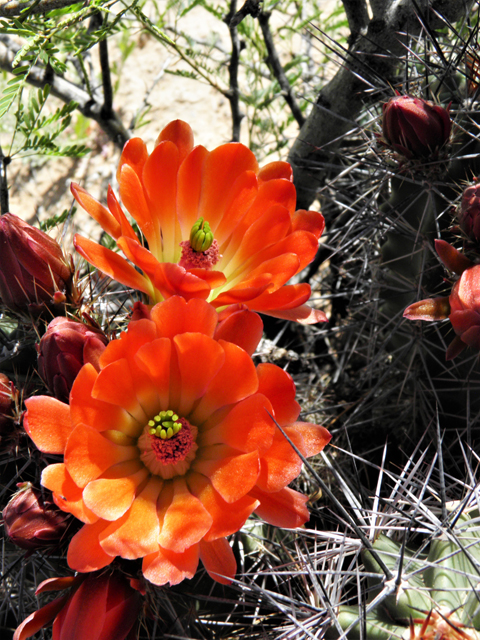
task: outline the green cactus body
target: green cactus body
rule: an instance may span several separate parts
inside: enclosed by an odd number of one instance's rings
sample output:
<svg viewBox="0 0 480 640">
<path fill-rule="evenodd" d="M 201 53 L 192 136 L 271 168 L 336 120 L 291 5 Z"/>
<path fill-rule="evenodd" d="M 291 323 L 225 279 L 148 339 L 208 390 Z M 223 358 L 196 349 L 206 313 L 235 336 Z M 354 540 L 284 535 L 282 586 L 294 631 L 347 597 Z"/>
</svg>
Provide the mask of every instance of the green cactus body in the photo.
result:
<svg viewBox="0 0 480 640">
<path fill-rule="evenodd" d="M 460 609 L 465 602 L 466 594 L 471 590 L 472 575 L 475 571 L 473 566 L 457 544 L 450 540 L 441 538 L 432 541 L 428 558 L 428 562 L 432 563 L 424 572 L 425 585 L 431 589 L 431 596 L 436 605 L 449 611 Z"/>
<path fill-rule="evenodd" d="M 386 621 L 380 619 L 375 611 L 370 612 L 363 618 L 357 606 L 345 606 L 340 608 L 338 619 L 340 626 L 345 630 L 351 627 L 346 636 L 350 640 L 360 640 L 361 638 L 371 640 L 382 640 L 407 639 L 406 630 L 404 626 L 396 626 Z"/>
<path fill-rule="evenodd" d="M 477 587 L 477 589 L 470 591 L 464 606 L 464 609 L 462 618 L 462 622 L 471 627 L 476 629 L 480 629 L 480 591 Z"/>
<path fill-rule="evenodd" d="M 432 241 L 436 231 L 436 219 L 446 204 L 423 182 L 415 182 L 404 177 L 394 177 L 391 182 L 392 193 L 390 199 L 381 209 L 395 219 L 394 230 L 387 232 L 387 238 L 381 248 L 382 262 L 384 266 L 383 280 L 385 284 L 383 292 L 385 300 L 381 310 L 387 317 L 395 317 L 414 301 L 417 294 L 418 283 L 427 263 L 431 262 L 432 254 L 427 241 Z"/>
<path fill-rule="evenodd" d="M 431 607 L 431 601 L 425 589 L 425 585 L 420 575 L 415 573 L 423 568 L 423 563 L 413 559 L 411 550 L 405 550 L 402 571 L 410 576 L 408 580 L 402 580 L 396 593 L 385 597 L 383 603 L 390 617 L 398 622 L 407 623 L 411 617 L 420 618 L 425 617 Z M 402 545 L 381 534 L 374 543 L 374 548 L 384 563 L 395 576 L 398 572 L 398 566 Z M 369 586 L 375 587 L 384 580 L 379 565 L 370 551 L 365 551 L 362 556 L 366 570 L 372 573 L 379 573 L 379 578 L 368 578 Z"/>
<path fill-rule="evenodd" d="M 385 577 L 375 556 L 381 560 L 394 576 L 398 575 L 402 545 L 382 534 L 374 541 L 373 550 L 365 550 L 362 554 L 370 594 L 365 609 L 377 598 L 379 600 L 363 618 L 357 606 L 340 606 L 338 619 L 343 631 L 353 625 L 347 634 L 348 639 L 386 640 L 393 638 L 403 638 L 411 640 L 461 640 L 480 640 L 480 521 L 465 513 L 454 521 L 450 535 L 444 534 L 431 540 L 428 549 L 428 555 L 416 553 L 413 549 L 405 548 L 400 583 L 397 592 L 380 597 L 385 587 Z"/>
</svg>

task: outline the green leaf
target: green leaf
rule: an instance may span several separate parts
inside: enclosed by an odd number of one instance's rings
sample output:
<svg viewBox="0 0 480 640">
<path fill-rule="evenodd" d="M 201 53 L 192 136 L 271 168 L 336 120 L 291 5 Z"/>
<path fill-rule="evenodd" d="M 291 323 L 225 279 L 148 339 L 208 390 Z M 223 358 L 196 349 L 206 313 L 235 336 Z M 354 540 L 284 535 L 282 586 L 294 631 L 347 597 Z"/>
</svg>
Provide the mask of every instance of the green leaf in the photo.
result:
<svg viewBox="0 0 480 640">
<path fill-rule="evenodd" d="M 76 207 L 72 207 L 72 209 L 65 209 L 60 215 L 54 216 L 40 223 L 40 227 L 42 231 L 46 232 L 53 228 L 66 221 L 71 214 L 72 218 L 76 211 Z"/>
</svg>

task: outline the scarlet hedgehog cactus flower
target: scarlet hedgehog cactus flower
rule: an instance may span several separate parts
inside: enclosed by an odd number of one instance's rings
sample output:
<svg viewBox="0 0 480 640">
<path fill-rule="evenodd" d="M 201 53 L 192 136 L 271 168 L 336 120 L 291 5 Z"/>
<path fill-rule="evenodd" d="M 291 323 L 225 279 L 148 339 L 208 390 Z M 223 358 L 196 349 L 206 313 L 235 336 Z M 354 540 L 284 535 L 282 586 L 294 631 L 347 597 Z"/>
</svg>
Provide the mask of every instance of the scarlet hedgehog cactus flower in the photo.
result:
<svg viewBox="0 0 480 640">
<path fill-rule="evenodd" d="M 330 440 L 330 433 L 324 427 L 297 421 L 299 410 L 292 378 L 276 365 L 260 364 L 256 369 L 248 352 L 236 343 L 238 326 L 243 326 L 241 342 L 254 348 L 261 334 L 258 315 L 243 308 L 220 322 L 215 307 L 202 300 L 174 296 L 152 308 L 150 317 L 130 322 L 128 330 L 109 343 L 99 361 L 100 371 L 86 363 L 73 384 L 68 405 L 48 396 L 32 397 L 26 400 L 25 428 L 41 452 L 64 455 L 64 461 L 47 467 L 42 473 L 42 484 L 52 491 L 56 505 L 86 523 L 70 542 L 67 558 L 70 568 L 80 572 L 96 571 L 109 565 L 117 555 L 127 559 L 143 558 L 143 575 L 155 585 L 175 584 L 194 575 L 200 558 L 213 579 L 227 584 L 237 571 L 234 556 L 225 537 L 240 529 L 252 511 L 276 526 L 296 527 L 308 521 L 307 497 L 286 487 L 299 473 L 303 462 L 277 426 L 276 422 L 304 456 L 317 455 Z"/>
<path fill-rule="evenodd" d="M 295 210 L 296 196 L 290 164 L 283 162 L 274 162 L 260 168 L 253 153 L 241 143 L 224 144 L 210 152 L 202 146 L 194 146 L 192 129 L 184 122 L 176 119 L 159 134 L 154 151 L 150 155 L 140 137 L 128 141 L 121 156 L 117 175 L 122 202 L 137 223 L 148 246 L 143 246 L 126 217 L 111 188 L 107 198 L 108 208 L 98 202 L 77 184 L 71 184 L 72 193 L 78 202 L 115 241 L 130 263 L 116 253 L 78 234 L 74 240 L 77 251 L 89 262 L 122 284 L 144 292 L 153 304 L 174 295 L 180 295 L 186 299 L 196 297 L 209 300 L 218 310 L 232 304 L 243 303 L 253 310 L 277 317 L 307 323 L 326 321 L 325 314 L 306 305 L 312 293 L 307 283 L 291 285 L 284 284 L 309 264 L 315 256 L 324 226 L 323 216 L 319 212 Z"/>
<path fill-rule="evenodd" d="M 383 105 L 383 120 L 382 125 L 384 141 L 394 150 L 408 159 L 434 159 L 438 157 L 438 153 L 449 141 L 451 130 L 451 120 L 448 110 L 423 99 L 401 94 L 392 98 Z"/>
<path fill-rule="evenodd" d="M 74 577 L 52 578 L 41 583 L 36 591 L 36 595 L 46 592 L 69 589 L 68 593 L 55 599 L 26 618 L 15 631 L 13 640 L 25 640 L 53 622 L 53 639 L 58 640 L 135 640 L 138 615 L 141 610 L 144 590 L 139 580 L 129 579 L 118 571 L 104 573 L 95 572 L 87 575 L 78 575 Z"/>
<path fill-rule="evenodd" d="M 480 265 L 476 265 L 446 242 L 442 240 L 436 240 L 435 245 L 437 252 L 445 266 L 461 277 L 455 283 L 449 296 L 423 300 L 410 305 L 404 312 L 404 317 L 413 320 L 425 320 L 429 321 L 446 319 L 448 317 L 457 335 L 449 346 L 446 353 L 446 359 L 451 360 L 461 353 L 468 346 L 480 351 Z"/>
<path fill-rule="evenodd" d="M 37 314 L 43 310 L 45 305 L 63 303 L 70 290 L 74 270 L 68 264 L 58 243 L 41 230 L 33 227 L 14 214 L 6 213 L 0 217 L 0 297 L 4 304 L 12 310 Z"/>
</svg>

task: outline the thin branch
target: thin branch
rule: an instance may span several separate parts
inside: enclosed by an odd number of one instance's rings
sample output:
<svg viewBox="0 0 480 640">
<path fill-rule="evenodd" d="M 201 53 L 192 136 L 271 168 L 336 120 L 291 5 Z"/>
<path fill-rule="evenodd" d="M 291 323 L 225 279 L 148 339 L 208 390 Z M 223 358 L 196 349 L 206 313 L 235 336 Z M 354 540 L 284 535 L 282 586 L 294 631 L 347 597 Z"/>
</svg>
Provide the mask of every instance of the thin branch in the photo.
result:
<svg viewBox="0 0 480 640">
<path fill-rule="evenodd" d="M 239 95 L 238 72 L 240 58 L 241 44 L 238 36 L 237 27 L 237 22 L 233 19 L 236 15 L 236 8 L 237 4 L 236 0 L 231 0 L 230 5 L 230 10 L 224 20 L 228 26 L 232 45 L 230 60 L 228 67 L 229 71 L 229 89 L 226 95 L 230 103 L 232 118 L 232 141 L 238 142 L 240 138 L 240 125 L 244 115 L 240 109 Z"/>
<path fill-rule="evenodd" d="M 206 71 L 199 65 L 195 64 L 194 60 L 188 55 L 183 50 L 176 42 L 167 36 L 165 32 L 158 28 L 143 12 L 136 4 L 132 4 L 129 8 L 130 12 L 139 20 L 147 32 L 154 36 L 158 41 L 174 50 L 184 62 L 188 64 L 193 70 L 197 74 L 207 82 L 214 89 L 227 98 L 229 91 L 222 88 L 216 81 L 216 77 Z"/>
<path fill-rule="evenodd" d="M 235 9 L 231 10 L 228 17 L 228 23 L 230 27 L 237 27 L 244 18 L 250 14 L 253 18 L 258 17 L 260 10 L 260 4 L 261 0 L 245 0 L 244 5 L 236 12 L 236 2 L 235 5 Z"/>
<path fill-rule="evenodd" d="M 222 45 L 222 42 L 218 41 L 212 42 L 206 38 L 193 38 L 191 35 L 187 36 L 185 32 L 181 30 L 175 25 L 170 25 L 166 24 L 164 28 L 165 32 L 171 32 L 176 38 L 181 37 L 185 39 L 189 39 L 199 46 L 208 47 L 212 50 L 218 51 L 228 59 L 231 53 Z M 244 59 L 242 62 L 242 67 L 255 73 L 259 76 L 266 79 L 270 79 L 271 75 L 268 69 L 259 68 L 255 63 Z"/>
<path fill-rule="evenodd" d="M 29 14 L 33 14 L 46 13 L 53 10 L 62 8 L 77 4 L 78 0 L 0 0 L 0 17 L 6 17 L 19 16 L 22 11 Z"/>
<path fill-rule="evenodd" d="M 113 111 L 113 90 L 112 86 L 108 50 L 108 41 L 106 36 L 103 39 L 99 41 L 99 56 L 102 76 L 103 96 L 102 117 L 108 119 L 112 117 Z M 108 16 L 105 16 L 105 22 L 103 22 L 101 14 L 97 13 L 100 22 L 99 26 L 106 25 L 108 20 Z"/>
<path fill-rule="evenodd" d="M 8 212 L 9 212 L 9 198 L 7 176 L 7 167 L 10 162 L 10 158 L 5 156 L 4 156 L 2 148 L 0 146 L 0 216 Z"/>
<path fill-rule="evenodd" d="M 271 68 L 275 77 L 280 85 L 285 100 L 289 106 L 295 119 L 300 127 L 304 124 L 305 119 L 294 97 L 290 83 L 284 71 L 278 56 L 270 29 L 269 22 L 270 12 L 260 12 L 258 16 L 258 20 L 261 28 L 268 54 L 266 62 Z"/>
<path fill-rule="evenodd" d="M 73 101 L 77 103 L 78 109 L 83 115 L 96 121 L 106 134 L 121 149 L 130 136 L 116 113 L 112 111 L 110 116 L 105 117 L 103 110 L 103 105 L 93 98 L 79 86 L 55 74 L 47 74 L 47 69 L 36 64 L 31 69 L 27 77 L 27 82 L 33 86 L 42 88 L 49 83 L 51 87 L 51 93 L 66 103 Z M 0 43 L 4 44 L 0 48 L 0 68 L 12 73 L 12 62 L 20 46 L 7 36 L 0 36 Z"/>
<path fill-rule="evenodd" d="M 99 55 L 102 74 L 103 96 L 102 116 L 107 119 L 110 118 L 113 112 L 113 92 L 109 62 L 107 37 L 99 42 Z"/>
</svg>

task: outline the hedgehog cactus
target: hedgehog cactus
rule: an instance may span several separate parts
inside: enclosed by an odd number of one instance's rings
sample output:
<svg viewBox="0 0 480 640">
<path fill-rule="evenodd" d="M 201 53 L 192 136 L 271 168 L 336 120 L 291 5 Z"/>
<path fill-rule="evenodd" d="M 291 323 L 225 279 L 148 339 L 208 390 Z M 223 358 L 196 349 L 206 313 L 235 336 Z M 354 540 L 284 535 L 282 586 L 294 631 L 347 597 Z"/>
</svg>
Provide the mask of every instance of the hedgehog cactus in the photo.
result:
<svg viewBox="0 0 480 640">
<path fill-rule="evenodd" d="M 394 154 L 397 170 L 390 180 L 390 199 L 382 205 L 381 210 L 391 222 L 391 227 L 381 248 L 385 301 L 381 310 L 386 317 L 393 318 L 410 303 L 425 264 L 431 258 L 426 241 L 432 241 L 437 232 L 436 221 L 447 203 L 440 188 L 432 186 L 435 180 L 444 179 L 448 165 L 451 128 L 451 118 L 448 110 L 423 99 L 400 94 L 383 105 L 382 136 L 380 143 Z"/>
<path fill-rule="evenodd" d="M 383 279 L 385 283 L 384 292 L 385 302 L 381 308 L 386 317 L 393 317 L 404 309 L 411 302 L 416 290 L 415 284 L 421 277 L 424 265 L 431 255 L 425 240 L 433 240 L 436 229 L 435 222 L 444 205 L 436 192 L 424 186 L 422 179 L 413 180 L 404 176 L 396 176 L 391 181 L 391 198 L 382 207 L 382 211 L 393 220 L 392 229 L 386 235 L 386 240 L 381 248 L 382 261 L 384 266 Z"/>
<path fill-rule="evenodd" d="M 381 533 L 373 544 L 373 551 L 363 551 L 362 558 L 367 575 L 369 602 L 365 606 L 367 616 L 362 616 L 357 606 L 339 606 L 338 622 L 349 639 L 387 640 L 397 638 L 407 640 L 480 640 L 480 592 L 478 588 L 480 577 L 480 519 L 477 511 L 450 520 L 442 535 L 431 540 L 426 551 L 418 552 L 407 547 L 402 550 L 402 544 Z M 394 577 L 386 581 L 378 560 L 382 561 Z"/>
<path fill-rule="evenodd" d="M 450 138 L 451 126 L 447 122 L 451 111 L 424 101 L 418 102 L 407 96 L 401 102 L 399 97 L 387 103 L 383 111 L 383 146 L 390 149 L 389 197 L 379 206 L 382 222 L 386 228 L 380 248 L 380 263 L 377 277 L 381 285 L 381 320 L 386 328 L 385 334 L 389 336 L 387 348 L 392 353 L 405 348 L 405 357 L 418 353 L 415 365 L 431 383 L 424 396 L 440 407 L 440 424 L 442 428 L 453 428 L 452 420 L 444 421 L 443 415 L 454 416 L 455 425 L 464 424 L 468 415 L 476 415 L 480 407 L 477 396 L 468 396 L 468 387 L 479 383 L 478 373 L 464 361 L 471 356 L 471 351 L 456 363 L 455 380 L 436 353 L 444 343 L 451 344 L 447 351 L 447 359 L 454 359 L 465 346 L 473 344 L 466 332 L 472 325 L 457 327 L 453 324 L 437 325 L 430 331 L 410 323 L 400 323 L 405 310 L 418 300 L 427 297 L 423 292 L 435 299 L 446 291 L 444 272 L 434 250 L 434 243 L 441 235 L 450 238 L 449 226 L 452 220 L 452 203 L 458 196 L 458 185 L 472 176 L 478 154 L 478 142 L 472 139 L 468 130 L 472 123 L 457 101 L 454 106 L 456 125 Z M 450 313 L 447 297 L 434 312 L 430 319 L 447 318 Z M 404 139 L 404 146 L 410 153 L 402 152 L 398 140 Z M 452 342 L 452 325 L 458 337 Z M 449 104 L 449 98 L 444 94 L 444 104 Z M 392 121 L 395 117 L 398 121 L 395 127 Z"/>
</svg>

